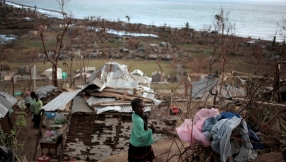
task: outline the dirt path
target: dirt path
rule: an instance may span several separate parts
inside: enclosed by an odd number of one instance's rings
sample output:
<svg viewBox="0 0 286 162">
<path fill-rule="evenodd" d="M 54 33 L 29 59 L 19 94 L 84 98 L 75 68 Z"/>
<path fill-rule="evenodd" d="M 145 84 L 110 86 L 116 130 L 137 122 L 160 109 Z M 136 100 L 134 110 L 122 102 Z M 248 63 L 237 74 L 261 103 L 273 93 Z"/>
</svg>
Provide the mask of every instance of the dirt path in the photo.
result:
<svg viewBox="0 0 286 162">
<path fill-rule="evenodd" d="M 20 154 L 20 156 L 25 156 L 28 162 L 32 162 L 33 161 L 33 157 L 36 145 L 36 141 L 38 137 L 38 136 L 35 135 L 38 133 L 38 129 L 33 128 L 32 129 L 33 125 L 30 115 L 28 115 L 25 117 L 26 121 L 26 126 L 21 128 L 21 129 L 18 136 L 18 141 L 23 142 L 24 144 L 23 150 Z M 36 158 L 42 154 L 43 153 L 42 152 L 38 145 L 36 156 Z M 48 153 L 48 149 L 44 149 L 43 151 L 44 155 Z M 49 151 L 54 155 L 55 155 L 55 151 L 52 149 Z M 44 133 L 44 129 L 42 129 L 42 133 Z M 58 148 L 59 151 L 60 147 L 60 145 Z"/>
<path fill-rule="evenodd" d="M 168 151 L 173 141 L 173 139 L 168 139 L 166 140 L 154 143 L 152 146 L 153 149 L 155 154 L 155 158 L 154 162 L 162 162 L 167 161 L 168 153 Z M 125 151 L 117 155 L 114 155 L 101 160 L 98 162 L 125 162 L 127 161 L 128 153 L 129 152 Z M 169 159 L 172 155 L 176 154 L 179 154 L 179 152 L 176 145 L 174 144 L 170 152 L 169 157 Z M 169 162 L 177 162 L 178 160 L 178 156 L 174 156 Z M 180 143 L 179 140 L 176 140 L 178 144 Z M 184 145 L 187 146 L 187 145 L 188 144 Z M 180 144 L 179 146 L 181 146 Z"/>
</svg>

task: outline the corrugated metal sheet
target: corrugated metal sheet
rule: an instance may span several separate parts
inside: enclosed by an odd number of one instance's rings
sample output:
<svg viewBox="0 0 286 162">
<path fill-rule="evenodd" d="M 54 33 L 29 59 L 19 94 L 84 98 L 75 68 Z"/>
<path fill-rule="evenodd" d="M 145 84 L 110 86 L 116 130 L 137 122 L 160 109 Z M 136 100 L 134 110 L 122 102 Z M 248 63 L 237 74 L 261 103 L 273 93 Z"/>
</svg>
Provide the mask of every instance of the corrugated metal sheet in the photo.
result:
<svg viewBox="0 0 286 162">
<path fill-rule="evenodd" d="M 125 113 L 132 113 L 133 111 L 131 106 L 121 106 L 121 108 L 120 112 Z M 144 112 L 148 112 L 151 111 L 151 107 L 149 106 L 145 106 L 144 108 Z"/>
<path fill-rule="evenodd" d="M 14 97 L 6 93 L 0 91 L 0 118 L 3 118 L 7 113 L 9 109 L 13 107 L 13 105 L 15 105 L 16 104 L 18 100 Z"/>
<path fill-rule="evenodd" d="M 133 89 L 112 89 L 115 91 L 125 93 L 126 91 L 128 95 L 129 94 L 133 95 Z"/>
<path fill-rule="evenodd" d="M 34 92 L 37 94 L 38 94 L 40 99 L 46 98 L 49 94 L 51 92 L 56 89 L 58 88 L 52 85 L 46 85 L 48 86 L 44 86 L 39 88 Z M 26 96 L 28 97 L 24 97 L 26 98 L 24 99 L 26 103 L 29 103 L 31 99 L 31 98 L 30 96 Z"/>
<path fill-rule="evenodd" d="M 138 81 L 129 73 L 126 65 L 122 65 L 116 62 L 108 62 L 99 69 L 92 74 L 89 81 L 90 81 L 91 84 L 93 84 L 93 81 L 97 78 L 103 80 L 107 80 L 107 86 L 117 88 L 130 88 L 138 86 Z M 122 79 L 120 80 L 118 82 L 118 79 Z M 120 86 L 121 83 L 123 87 Z"/>
<path fill-rule="evenodd" d="M 85 100 L 80 96 L 76 96 L 73 100 L 72 110 L 72 114 L 78 112 L 92 113 L 93 111 L 94 110 L 90 108 L 87 104 Z"/>
<path fill-rule="evenodd" d="M 45 98 L 48 94 L 49 93 L 58 88 L 52 85 L 48 85 L 43 87 L 38 88 L 36 92 L 34 93 L 39 94 L 39 98 Z"/>
<path fill-rule="evenodd" d="M 209 90 L 210 90 L 214 87 L 219 83 L 221 79 L 211 79 L 205 78 L 207 79 L 203 79 L 197 82 L 193 82 L 192 85 L 192 97 L 195 98 L 204 98 L 208 96 Z"/>
<path fill-rule="evenodd" d="M 222 86 L 221 91 L 221 96 L 223 96 L 227 98 L 238 97 L 245 97 L 246 95 L 246 90 L 242 88 L 239 88 L 228 85 L 226 88 L 226 86 Z M 218 85 L 213 89 L 216 89 L 219 93 L 220 89 L 220 85 Z"/>
<path fill-rule="evenodd" d="M 122 71 L 116 70 L 118 71 L 112 72 L 109 73 L 111 79 L 116 79 L 124 77 L 124 75 Z"/>
<path fill-rule="evenodd" d="M 91 106 L 98 103 L 105 103 L 115 101 L 115 98 L 104 98 L 94 97 L 92 96 L 86 101 L 89 106 Z"/>
<path fill-rule="evenodd" d="M 131 106 L 106 106 L 104 107 L 94 107 L 93 106 L 94 110 L 98 111 L 97 114 L 98 114 L 108 111 L 112 111 L 124 113 L 132 113 L 133 111 Z M 145 106 L 144 108 L 144 112 L 148 112 L 151 111 L 151 107 L 149 106 Z"/>
<path fill-rule="evenodd" d="M 107 87 L 116 88 L 134 88 L 138 86 L 138 81 L 129 81 L 125 80 L 118 78 L 120 79 L 108 79 L 107 83 Z"/>
<path fill-rule="evenodd" d="M 6 117 L 4 116 L 7 114 L 8 110 L 1 102 L 0 104 L 0 118 Z"/>
<path fill-rule="evenodd" d="M 197 98 L 206 98 L 212 96 L 208 94 L 211 89 L 214 94 L 216 90 L 217 91 L 222 95 L 220 96 L 223 96 L 227 98 L 238 97 L 244 97 L 246 94 L 246 90 L 242 88 L 239 88 L 228 85 L 229 86 L 224 86 L 220 87 L 221 81 L 221 79 L 220 78 L 216 79 L 212 79 L 206 78 L 207 79 L 203 79 L 197 82 L 193 82 L 192 85 L 192 97 Z M 221 93 L 219 92 L 221 89 Z"/>
<path fill-rule="evenodd" d="M 41 108 L 44 109 L 46 111 L 54 111 L 59 109 L 63 107 L 71 101 L 81 90 L 75 90 L 77 91 L 68 92 L 64 92 L 62 93 L 57 97 Z"/>
</svg>

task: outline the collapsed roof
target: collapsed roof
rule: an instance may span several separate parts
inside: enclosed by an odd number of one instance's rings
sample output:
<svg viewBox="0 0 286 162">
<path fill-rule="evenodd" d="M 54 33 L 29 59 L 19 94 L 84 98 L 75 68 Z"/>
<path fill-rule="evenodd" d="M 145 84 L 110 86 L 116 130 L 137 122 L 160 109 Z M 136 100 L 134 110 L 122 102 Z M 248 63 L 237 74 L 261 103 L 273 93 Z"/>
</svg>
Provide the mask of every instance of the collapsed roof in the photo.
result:
<svg viewBox="0 0 286 162">
<path fill-rule="evenodd" d="M 130 103 L 133 99 L 138 98 L 142 98 L 146 106 L 144 111 L 150 111 L 152 105 L 159 105 L 162 101 L 155 99 L 155 94 L 153 90 L 148 87 L 143 86 L 139 85 L 137 80 L 129 73 L 126 65 L 122 65 L 116 62 L 107 62 L 90 76 L 89 84 L 85 85 L 82 90 L 77 90 L 70 92 L 64 92 L 46 105 L 41 109 L 45 109 L 45 111 L 55 111 L 59 110 L 63 111 L 66 110 L 66 105 L 72 102 L 76 102 L 80 99 L 73 99 L 83 90 L 83 96 L 86 101 L 87 105 L 99 114 L 108 111 L 113 111 L 121 113 L 131 113 L 132 109 Z M 81 111 L 78 106 L 74 106 L 77 110 L 71 111 L 73 112 L 75 111 L 79 112 Z"/>
</svg>

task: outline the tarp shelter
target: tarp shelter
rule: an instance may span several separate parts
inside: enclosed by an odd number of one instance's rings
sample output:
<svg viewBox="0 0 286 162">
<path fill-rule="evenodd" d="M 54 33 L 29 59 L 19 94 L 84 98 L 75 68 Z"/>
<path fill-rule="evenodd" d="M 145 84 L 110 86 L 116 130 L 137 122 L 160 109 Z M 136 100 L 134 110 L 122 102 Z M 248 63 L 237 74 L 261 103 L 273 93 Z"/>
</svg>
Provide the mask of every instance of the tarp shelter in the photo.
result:
<svg viewBox="0 0 286 162">
<path fill-rule="evenodd" d="M 51 81 L 52 77 L 52 68 L 48 68 L 50 69 L 45 70 L 42 74 L 47 76 Z M 61 68 L 57 68 L 57 79 L 62 79 L 62 69 Z"/>
</svg>

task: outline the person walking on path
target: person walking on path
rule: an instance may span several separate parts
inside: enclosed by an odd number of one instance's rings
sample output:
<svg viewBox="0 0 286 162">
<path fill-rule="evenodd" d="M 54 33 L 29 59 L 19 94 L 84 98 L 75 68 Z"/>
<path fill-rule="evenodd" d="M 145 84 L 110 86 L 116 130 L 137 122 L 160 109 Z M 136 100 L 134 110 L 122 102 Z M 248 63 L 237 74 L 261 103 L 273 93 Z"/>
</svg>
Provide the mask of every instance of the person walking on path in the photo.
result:
<svg viewBox="0 0 286 162">
<path fill-rule="evenodd" d="M 148 116 L 144 114 L 144 103 L 142 99 L 136 98 L 131 102 L 132 110 L 133 108 L 132 119 L 132 128 L 130 141 L 129 145 L 128 156 L 128 161 L 131 162 L 144 162 L 148 161 L 152 162 L 155 158 L 154 153 L 151 146 L 154 143 L 153 134 L 155 132 L 155 128 L 154 124 L 151 124 L 149 129 L 147 126 L 147 120 Z"/>
<path fill-rule="evenodd" d="M 41 100 L 39 100 L 39 95 L 37 94 L 35 95 L 34 110 L 34 126 L 39 129 L 40 129 L 41 114 L 39 113 L 41 112 L 40 109 L 41 109 L 43 105 Z"/>
</svg>

